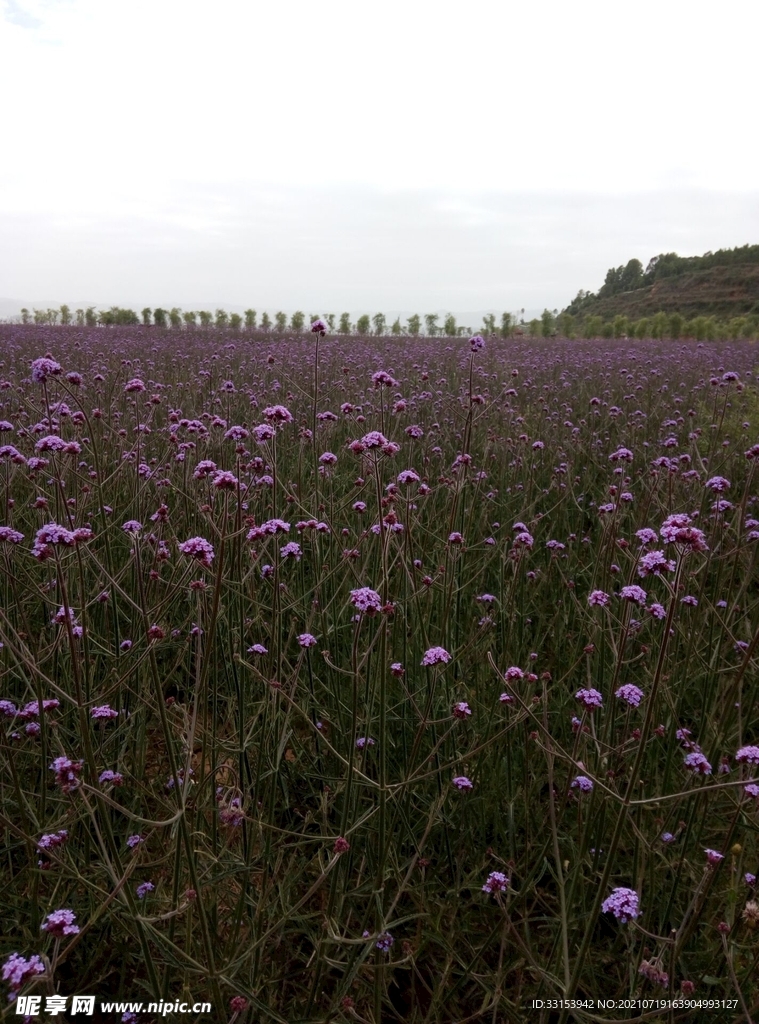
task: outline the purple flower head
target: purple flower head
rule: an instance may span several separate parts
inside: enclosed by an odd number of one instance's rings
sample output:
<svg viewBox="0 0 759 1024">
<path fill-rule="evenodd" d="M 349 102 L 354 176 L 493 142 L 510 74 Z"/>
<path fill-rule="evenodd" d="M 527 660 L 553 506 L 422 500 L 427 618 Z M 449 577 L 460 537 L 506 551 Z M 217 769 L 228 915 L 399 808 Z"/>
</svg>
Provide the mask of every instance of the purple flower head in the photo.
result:
<svg viewBox="0 0 759 1024">
<path fill-rule="evenodd" d="M 477 334 L 472 336 L 469 340 L 470 349 L 472 352 L 476 352 L 481 351 L 484 347 L 485 343 L 484 339 L 481 335 Z"/>
<path fill-rule="evenodd" d="M 191 557 L 197 560 L 206 568 L 210 568 L 212 559 L 214 558 L 214 550 L 212 545 L 206 539 L 199 537 L 193 537 L 179 544 L 179 551 L 183 554 Z"/>
<path fill-rule="evenodd" d="M 710 864 L 715 865 L 720 863 L 724 859 L 724 855 L 721 852 L 708 848 L 703 849 L 709 863 Z"/>
<path fill-rule="evenodd" d="M 583 704 L 587 709 L 591 710 L 602 707 L 603 703 L 603 698 L 600 692 L 593 688 L 582 688 L 575 693 L 575 698 Z"/>
<path fill-rule="evenodd" d="M 350 591 L 350 598 L 353 605 L 362 613 L 371 617 L 382 610 L 382 600 L 379 594 L 368 586 Z"/>
<path fill-rule="evenodd" d="M 592 791 L 594 787 L 593 781 L 584 775 L 578 775 L 572 782 L 570 788 L 576 788 L 584 793 L 588 793 Z"/>
<path fill-rule="evenodd" d="M 324 319 L 320 318 L 316 318 L 310 325 L 310 333 L 316 334 L 317 336 L 321 337 L 325 336 L 328 329 L 328 326 Z"/>
<path fill-rule="evenodd" d="M 459 776 L 452 779 L 452 784 L 456 786 L 461 791 L 471 791 L 473 788 L 473 783 L 467 776 Z"/>
<path fill-rule="evenodd" d="M 712 767 L 703 753 L 699 750 L 695 750 L 688 754 L 684 760 L 684 766 L 689 770 L 695 774 L 708 775 L 712 774 Z"/>
<path fill-rule="evenodd" d="M 253 645 L 247 649 L 248 653 L 252 653 L 260 655 L 264 655 L 268 653 L 267 648 L 263 645 L 258 643 Z"/>
<path fill-rule="evenodd" d="M 621 887 L 613 890 L 602 904 L 602 913 L 612 913 L 623 924 L 639 916 L 639 898 L 636 891 L 625 887 Z"/>
<path fill-rule="evenodd" d="M 312 634 L 308 633 L 300 634 L 297 639 L 300 646 L 306 648 L 310 648 L 316 646 L 318 640 Z"/>
<path fill-rule="evenodd" d="M 620 598 L 640 605 L 644 606 L 647 598 L 647 592 L 637 585 L 630 585 L 622 588 L 619 593 Z"/>
<path fill-rule="evenodd" d="M 62 370 L 61 365 L 50 357 L 41 357 L 32 361 L 31 365 L 32 375 L 32 380 L 36 383 L 40 383 L 46 380 L 48 376 L 61 374 Z"/>
<path fill-rule="evenodd" d="M 91 718 L 95 720 L 106 720 L 118 718 L 119 712 L 113 709 L 108 704 L 100 706 L 96 706 L 91 709 Z"/>
<path fill-rule="evenodd" d="M 137 898 L 141 900 L 145 898 L 149 893 L 155 890 L 155 886 L 151 881 L 147 881 L 137 886 L 136 891 Z"/>
<path fill-rule="evenodd" d="M 421 662 L 421 666 L 431 666 L 440 663 L 447 663 L 451 660 L 451 656 L 443 647 L 435 646 L 426 651 Z"/>
<path fill-rule="evenodd" d="M 664 571 L 671 572 L 675 570 L 675 565 L 673 561 L 667 559 L 663 551 L 656 550 L 646 552 L 641 558 L 638 567 L 638 575 L 644 577 L 653 574 L 659 574 Z"/>
<path fill-rule="evenodd" d="M 283 559 L 291 558 L 296 561 L 300 561 L 302 556 L 302 550 L 300 546 L 297 542 L 293 541 L 283 545 L 280 549 L 280 554 Z"/>
<path fill-rule="evenodd" d="M 61 789 L 65 793 L 69 793 L 78 788 L 80 782 L 79 777 L 83 768 L 83 761 L 79 761 L 75 762 L 64 756 L 55 759 L 48 767 L 55 772 L 55 782 Z"/>
<path fill-rule="evenodd" d="M 143 837 L 138 834 L 134 834 L 129 836 L 126 840 L 126 844 L 130 849 L 134 849 L 144 842 Z"/>
<path fill-rule="evenodd" d="M 394 943 L 394 939 L 390 932 L 384 931 L 379 935 L 375 944 L 377 949 L 384 953 L 388 953 Z"/>
<path fill-rule="evenodd" d="M 355 746 L 359 749 L 363 749 L 369 746 L 374 746 L 376 742 L 373 738 L 369 737 L 358 737 Z"/>
<path fill-rule="evenodd" d="M 593 590 L 588 597 L 588 603 L 592 606 L 604 607 L 608 605 L 610 600 L 609 595 L 601 590 Z"/>
<path fill-rule="evenodd" d="M 115 786 L 121 786 L 123 783 L 123 775 L 110 769 L 102 771 L 99 777 L 99 783 L 102 784 L 110 783 Z"/>
<path fill-rule="evenodd" d="M 453 705 L 452 712 L 453 716 L 458 719 L 463 720 L 472 715 L 472 711 L 467 702 L 461 701 L 456 703 Z"/>
<path fill-rule="evenodd" d="M 143 527 L 141 523 L 135 520 L 127 520 L 122 526 L 122 530 L 129 533 L 136 534 L 142 531 Z"/>
<path fill-rule="evenodd" d="M 736 762 L 741 763 L 745 763 L 755 765 L 759 765 L 759 746 L 755 745 L 750 745 L 739 748 L 736 753 L 735 758 Z"/>
<path fill-rule="evenodd" d="M 38 955 L 34 955 L 27 960 L 15 952 L 10 954 L 2 967 L 2 980 L 8 983 L 10 991 L 9 995 L 12 999 L 27 982 L 37 975 L 44 973 L 45 969 L 44 963 Z"/>
<path fill-rule="evenodd" d="M 76 916 L 72 910 L 67 909 L 60 909 L 49 914 L 43 922 L 40 929 L 59 938 L 69 935 L 77 935 L 81 929 L 75 924 Z"/>
<path fill-rule="evenodd" d="M 711 478 L 706 482 L 705 487 L 712 490 L 717 493 L 722 493 L 730 488 L 731 484 L 727 479 L 721 476 L 716 476 Z"/>
<path fill-rule="evenodd" d="M 642 690 L 633 684 L 622 684 L 615 693 L 616 697 L 626 702 L 631 706 L 638 707 L 644 695 Z"/>
<path fill-rule="evenodd" d="M 64 829 L 58 832 L 49 834 L 43 834 L 37 842 L 37 848 L 42 851 L 52 849 L 64 845 L 68 838 L 68 831 Z"/>
<path fill-rule="evenodd" d="M 481 890 L 495 896 L 496 893 L 505 891 L 510 883 L 510 879 L 506 875 L 499 871 L 490 872 Z"/>
</svg>

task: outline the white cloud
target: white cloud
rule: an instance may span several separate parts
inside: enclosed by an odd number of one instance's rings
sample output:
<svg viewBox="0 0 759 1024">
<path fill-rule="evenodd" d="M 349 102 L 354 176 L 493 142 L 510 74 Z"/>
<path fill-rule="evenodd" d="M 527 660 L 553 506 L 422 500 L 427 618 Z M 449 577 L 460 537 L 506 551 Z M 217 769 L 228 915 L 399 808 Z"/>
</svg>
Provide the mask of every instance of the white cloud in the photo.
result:
<svg viewBox="0 0 759 1024">
<path fill-rule="evenodd" d="M 437 266 L 442 288 L 485 293 L 507 280 L 520 288 L 528 283 L 504 270 L 513 264 L 533 269 L 529 287 L 554 302 L 579 268 L 570 260 L 555 287 L 549 284 L 558 254 L 586 251 L 600 268 L 629 257 L 633 239 L 650 240 L 641 259 L 658 249 L 696 246 L 695 251 L 756 240 L 755 176 L 759 138 L 748 129 L 754 118 L 754 44 L 759 26 L 759 7 L 751 0 L 727 0 L 707 13 L 682 0 L 641 0 L 633 9 L 597 0 L 520 5 L 494 4 L 489 0 L 390 0 L 372 7 L 349 0 L 291 0 L 290 4 L 221 0 L 0 0 L 0 91 L 14 100 L 0 108 L 0 127 L 7 154 L 0 167 L 0 231 L 18 238 L 21 258 L 4 269 L 23 294 L 140 292 L 147 284 L 165 296 L 191 286 L 233 298 L 253 268 L 277 295 L 301 295 L 330 267 L 330 285 L 369 297 L 435 289 L 423 268 Z M 652 223 L 641 194 L 693 195 L 700 189 L 713 198 L 657 208 L 660 224 Z M 257 268 L 263 239 L 277 258 Z M 602 209 L 616 236 L 592 219 Z M 452 237 L 461 247 L 461 259 L 444 247 Z M 356 265 L 371 266 L 372 278 L 361 280 Z M 537 263 L 521 259 L 524 252 L 540 253 Z M 479 269 L 474 281 L 466 258 Z"/>
</svg>

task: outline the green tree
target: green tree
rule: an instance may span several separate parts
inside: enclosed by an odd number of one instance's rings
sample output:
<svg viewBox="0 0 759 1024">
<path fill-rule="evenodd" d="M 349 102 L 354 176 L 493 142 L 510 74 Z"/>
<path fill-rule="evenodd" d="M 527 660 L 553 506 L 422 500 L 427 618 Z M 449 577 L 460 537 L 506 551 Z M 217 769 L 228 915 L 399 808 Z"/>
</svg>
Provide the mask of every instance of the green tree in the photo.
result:
<svg viewBox="0 0 759 1024">
<path fill-rule="evenodd" d="M 69 326 L 72 321 L 71 315 L 71 311 L 69 306 L 64 304 L 60 308 L 60 314 L 61 322 L 62 326 Z"/>
<path fill-rule="evenodd" d="M 649 333 L 649 321 L 647 317 L 642 317 L 637 321 L 635 335 L 637 338 L 642 340 L 648 337 Z"/>
<path fill-rule="evenodd" d="M 188 329 L 197 327 L 197 319 L 195 311 L 187 311 L 182 314 L 183 321 Z"/>
<path fill-rule="evenodd" d="M 96 311 L 94 307 L 87 307 L 84 314 L 85 318 L 85 325 L 88 327 L 93 327 L 97 325 L 97 316 Z"/>
<path fill-rule="evenodd" d="M 31 321 L 31 314 L 27 308 L 22 308 L 21 313 L 21 320 L 22 324 L 29 324 Z"/>
<path fill-rule="evenodd" d="M 512 314 L 508 312 L 503 312 L 501 318 L 501 336 L 505 339 L 510 337 L 512 333 L 514 324 Z M 494 333 L 495 328 L 493 328 Z"/>
<path fill-rule="evenodd" d="M 368 314 L 364 314 L 357 319 L 356 326 L 356 330 L 359 335 L 363 336 L 368 335 L 370 328 L 370 318 Z"/>
<path fill-rule="evenodd" d="M 449 313 L 444 320 L 443 332 L 446 337 L 455 337 L 457 334 L 457 326 L 455 317 Z"/>
<path fill-rule="evenodd" d="M 741 316 L 731 318 L 727 326 L 730 338 L 735 341 L 746 336 L 746 331 L 747 323 L 746 318 Z"/>
<path fill-rule="evenodd" d="M 83 309 L 80 308 L 76 310 L 76 326 L 84 326 L 85 322 L 85 314 Z"/>
<path fill-rule="evenodd" d="M 287 316 L 285 312 L 280 311 L 275 314 L 275 322 L 276 328 L 279 332 L 283 332 L 286 330 L 287 320 Z"/>
<path fill-rule="evenodd" d="M 143 325 L 150 326 L 152 322 L 152 309 L 146 306 L 141 313 Z"/>
<path fill-rule="evenodd" d="M 402 332 L 402 328 L 401 324 L 400 317 L 397 317 L 390 328 L 390 332 L 392 336 L 397 337 L 401 336 Z"/>
<path fill-rule="evenodd" d="M 214 323 L 216 328 L 226 328 L 229 323 L 229 317 L 224 309 L 218 308 L 215 313 L 215 319 Z"/>
<path fill-rule="evenodd" d="M 267 312 L 262 313 L 261 325 L 261 329 L 267 332 L 271 330 L 272 324 L 271 318 Z"/>
<path fill-rule="evenodd" d="M 603 326 L 603 318 L 599 315 L 594 315 L 586 318 L 583 327 L 583 336 L 588 340 L 600 337 Z"/>
<path fill-rule="evenodd" d="M 555 318 L 553 313 L 545 308 L 541 316 L 541 333 L 543 338 L 547 338 L 553 336 L 556 332 Z"/>
<path fill-rule="evenodd" d="M 173 329 L 179 329 L 182 325 L 182 321 L 181 310 L 174 306 L 169 313 L 170 324 Z"/>
<path fill-rule="evenodd" d="M 305 324 L 305 314 L 301 311 L 297 311 L 292 314 L 290 326 L 292 331 L 298 333 L 303 331 Z M 311 322 L 315 319 L 314 317 Z"/>
<path fill-rule="evenodd" d="M 340 334 L 347 335 L 351 333 L 350 313 L 343 312 L 340 317 L 338 330 Z"/>
<path fill-rule="evenodd" d="M 384 334 L 386 327 L 386 316 L 382 313 L 377 313 L 371 318 L 375 328 L 375 334 L 379 336 Z"/>
<path fill-rule="evenodd" d="M 439 314 L 426 314 L 424 317 L 427 336 L 432 337 L 436 336 L 438 332 L 438 324 Z"/>
<path fill-rule="evenodd" d="M 622 314 L 618 314 L 613 321 L 613 335 L 615 339 L 620 339 L 626 336 L 628 332 L 628 318 Z"/>
<path fill-rule="evenodd" d="M 163 328 L 167 328 L 167 311 L 159 307 L 154 310 L 154 322 L 156 327 Z"/>
<path fill-rule="evenodd" d="M 421 318 L 418 314 L 414 314 L 407 319 L 407 327 L 409 335 L 413 337 L 418 337 L 421 329 Z"/>
<path fill-rule="evenodd" d="M 705 340 L 712 341 L 718 340 L 719 332 L 719 327 L 715 317 L 711 316 L 706 320 L 705 327 Z"/>
<path fill-rule="evenodd" d="M 483 317 L 483 329 L 486 334 L 494 334 L 496 329 L 496 319 L 494 314 L 488 314 Z"/>
<path fill-rule="evenodd" d="M 530 337 L 535 338 L 539 337 L 541 330 L 541 320 L 536 318 L 535 318 L 530 321 L 529 326 L 529 333 Z"/>
<path fill-rule="evenodd" d="M 327 323 L 329 330 L 330 335 L 335 333 L 335 324 L 336 316 L 333 312 L 329 314 L 326 314 L 325 319 Z"/>
<path fill-rule="evenodd" d="M 681 336 L 684 320 L 683 316 L 678 312 L 674 312 L 669 317 L 669 322 L 668 327 L 669 331 L 669 335 L 672 340 L 678 340 Z"/>
<path fill-rule="evenodd" d="M 609 321 L 603 323 L 601 333 L 602 338 L 607 340 L 612 338 L 614 329 L 613 327 L 613 323 Z"/>
<path fill-rule="evenodd" d="M 560 334 L 566 338 L 570 338 L 574 336 L 574 332 L 575 318 L 569 313 L 565 311 L 558 317 L 558 329 Z"/>
<path fill-rule="evenodd" d="M 51 325 L 56 325 L 60 314 L 60 311 L 57 309 L 46 309 L 47 323 Z"/>
<path fill-rule="evenodd" d="M 231 313 L 229 320 L 229 325 L 232 330 L 239 331 L 243 324 L 243 317 L 238 313 Z"/>
<path fill-rule="evenodd" d="M 213 315 L 210 311 L 200 310 L 198 314 L 202 328 L 209 328 L 212 324 L 213 319 Z"/>
<path fill-rule="evenodd" d="M 664 311 L 658 311 L 651 320 L 650 331 L 652 338 L 662 341 L 668 329 L 668 316 Z"/>
<path fill-rule="evenodd" d="M 245 328 L 248 330 L 255 330 L 256 326 L 257 318 L 256 310 L 252 309 L 245 310 Z"/>
</svg>

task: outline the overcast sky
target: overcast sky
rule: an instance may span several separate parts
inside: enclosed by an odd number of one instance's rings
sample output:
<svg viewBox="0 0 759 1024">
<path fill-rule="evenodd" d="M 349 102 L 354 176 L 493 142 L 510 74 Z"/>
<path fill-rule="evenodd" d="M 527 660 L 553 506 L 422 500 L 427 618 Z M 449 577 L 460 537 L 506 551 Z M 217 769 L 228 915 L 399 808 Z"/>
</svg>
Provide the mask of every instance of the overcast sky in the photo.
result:
<svg viewBox="0 0 759 1024">
<path fill-rule="evenodd" d="M 757 0 L 727 0 L 707 7 L 679 0 L 639 0 L 634 6 L 591 0 L 496 3 L 492 0 L 387 0 L 369 5 L 347 0 L 0 0 L 0 298 L 23 301 L 203 307 L 222 305 L 311 312 L 560 309 L 582 288 L 598 289 L 609 266 L 667 251 L 691 254 L 759 241 L 759 136 L 756 132 L 755 44 L 759 31 Z"/>
</svg>

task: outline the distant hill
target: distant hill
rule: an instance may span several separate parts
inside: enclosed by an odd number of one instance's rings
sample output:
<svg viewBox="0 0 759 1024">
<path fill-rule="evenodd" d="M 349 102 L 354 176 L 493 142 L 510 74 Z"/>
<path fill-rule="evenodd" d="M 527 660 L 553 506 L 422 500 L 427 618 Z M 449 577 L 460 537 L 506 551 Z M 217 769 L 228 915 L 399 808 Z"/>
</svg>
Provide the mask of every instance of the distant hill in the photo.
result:
<svg viewBox="0 0 759 1024">
<path fill-rule="evenodd" d="M 583 320 L 589 317 L 600 317 L 607 322 L 621 315 L 633 321 L 661 312 L 681 314 L 684 318 L 713 317 L 724 322 L 736 317 L 759 316 L 759 245 L 745 246 L 739 248 L 709 252 L 699 257 L 681 257 L 672 252 L 651 258 L 645 270 L 639 260 L 633 258 L 626 265 L 609 269 L 603 286 L 595 293 L 581 291 L 562 313 Z"/>
</svg>

